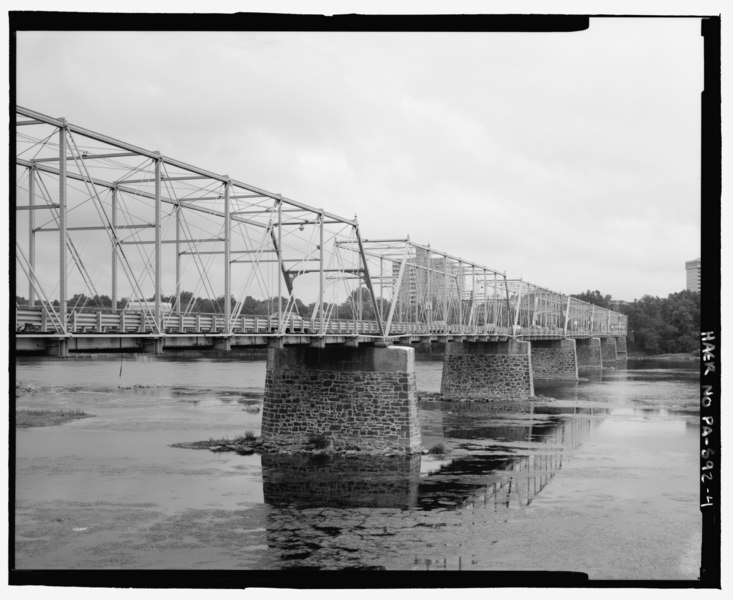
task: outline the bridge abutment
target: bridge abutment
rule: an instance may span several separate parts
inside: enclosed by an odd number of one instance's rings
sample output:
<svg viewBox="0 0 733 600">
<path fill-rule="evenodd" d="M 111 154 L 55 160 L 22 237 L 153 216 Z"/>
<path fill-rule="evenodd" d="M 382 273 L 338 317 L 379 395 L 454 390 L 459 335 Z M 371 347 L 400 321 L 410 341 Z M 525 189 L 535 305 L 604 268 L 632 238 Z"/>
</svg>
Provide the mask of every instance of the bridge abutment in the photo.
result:
<svg viewBox="0 0 733 600">
<path fill-rule="evenodd" d="M 338 450 L 356 450 L 360 452 L 415 453 L 421 449 L 414 364 L 414 349 L 402 347 L 334 347 L 318 348 L 303 346 L 269 348 L 268 355 L 262 421 L 262 441 L 284 450 L 300 450 L 318 437 Z"/>
<path fill-rule="evenodd" d="M 603 364 L 602 362 L 601 339 L 596 337 L 584 339 L 576 339 L 576 345 L 577 359 L 579 368 L 602 368 Z"/>
<path fill-rule="evenodd" d="M 565 380 L 578 381 L 578 363 L 576 351 L 576 342 L 572 339 L 562 339 L 560 340 L 535 340 L 531 342 L 531 356 L 532 372 L 535 379 Z"/>
<path fill-rule="evenodd" d="M 604 368 L 616 368 L 617 352 L 616 337 L 607 337 L 602 340 L 602 364 Z"/>
<path fill-rule="evenodd" d="M 513 340 L 502 342 L 467 342 L 463 343 L 451 342 L 446 343 L 441 384 L 441 395 L 447 400 L 485 401 L 502 399 L 522 400 L 534 395 L 530 343 Z"/>
</svg>

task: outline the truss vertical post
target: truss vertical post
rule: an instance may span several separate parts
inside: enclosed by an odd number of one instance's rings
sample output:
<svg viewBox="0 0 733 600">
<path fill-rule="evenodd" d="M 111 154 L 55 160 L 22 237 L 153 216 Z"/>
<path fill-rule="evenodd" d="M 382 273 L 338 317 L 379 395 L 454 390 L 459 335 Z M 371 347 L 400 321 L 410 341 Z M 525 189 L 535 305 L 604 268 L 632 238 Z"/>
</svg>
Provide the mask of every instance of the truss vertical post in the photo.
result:
<svg viewBox="0 0 733 600">
<path fill-rule="evenodd" d="M 590 333 L 593 334 L 594 332 L 594 326 L 595 322 L 594 321 L 595 305 L 591 305 L 590 320 L 589 327 L 590 329 Z"/>
<path fill-rule="evenodd" d="M 154 177 L 155 183 L 155 189 L 154 193 L 155 197 L 155 249 L 154 253 L 155 267 L 155 278 L 154 315 L 157 328 L 160 330 L 162 325 L 161 320 L 161 277 L 162 273 L 161 268 L 161 166 L 162 160 L 159 153 L 155 160 L 155 173 Z"/>
<path fill-rule="evenodd" d="M 475 326 L 477 321 L 476 314 L 476 284 L 475 271 L 475 267 L 472 263 L 472 280 L 471 301 L 469 319 L 469 326 Z"/>
<path fill-rule="evenodd" d="M 484 327 L 486 328 L 489 322 L 488 317 L 488 301 L 487 278 L 487 272 L 485 268 L 483 270 L 483 281 L 484 303 Z"/>
<path fill-rule="evenodd" d="M 231 237 L 230 194 L 231 182 L 227 176 L 227 182 L 225 183 L 224 196 L 224 305 L 225 333 L 231 333 L 231 303 L 230 299 L 231 295 L 231 264 L 230 255 Z"/>
<path fill-rule="evenodd" d="M 459 333 L 463 334 L 463 304 L 462 299 L 463 289 L 463 265 L 461 259 L 458 262 L 458 277 L 456 283 L 457 283 L 458 301 L 458 311 Z"/>
<path fill-rule="evenodd" d="M 432 280 L 431 265 L 432 262 L 431 257 L 431 252 L 430 245 L 428 245 L 427 252 L 427 315 L 428 333 L 432 326 L 433 317 L 432 316 L 432 285 L 431 278 Z"/>
<path fill-rule="evenodd" d="M 66 133 L 67 124 L 65 119 L 61 119 L 62 123 L 59 129 L 59 272 L 60 276 L 59 287 L 59 313 L 63 334 L 67 331 L 67 211 L 67 196 Z M 59 342 L 59 356 L 63 357 L 67 356 L 68 348 L 66 340 Z"/>
<path fill-rule="evenodd" d="M 358 292 L 354 298 L 353 290 L 350 295 L 351 305 L 352 318 L 353 326 L 353 333 L 356 334 L 357 330 L 357 314 L 358 308 L 357 304 L 358 300 Z"/>
<path fill-rule="evenodd" d="M 30 274 L 28 282 L 28 302 L 32 308 L 35 304 L 35 291 L 32 279 L 35 275 L 35 222 L 35 212 L 34 208 L 35 202 L 35 166 L 28 168 L 29 186 L 29 205 L 31 208 L 29 211 L 29 252 Z"/>
<path fill-rule="evenodd" d="M 278 232 L 277 236 L 278 256 L 278 264 L 280 273 L 283 274 L 282 243 L 282 208 L 283 200 L 281 194 L 278 201 L 277 220 Z M 278 276 L 278 281 L 277 289 L 278 297 L 278 302 L 279 330 L 283 330 L 282 316 L 283 318 L 282 309 L 282 276 Z"/>
<path fill-rule="evenodd" d="M 497 274 L 498 273 L 494 272 L 494 279 L 492 291 L 492 299 L 491 308 L 492 318 L 491 322 L 495 324 L 497 327 L 500 326 L 499 313 L 499 305 L 497 295 L 497 289 L 498 279 Z"/>
<path fill-rule="evenodd" d="M 414 322 L 413 327 L 416 327 L 419 321 L 419 306 L 420 284 L 420 279 L 419 275 L 420 273 L 418 261 L 418 252 L 416 248 L 415 255 L 415 263 L 413 267 L 413 271 L 414 275 L 413 279 L 414 281 Z"/>
<path fill-rule="evenodd" d="M 509 330 L 511 326 L 511 307 L 509 291 L 508 286 L 508 282 L 505 274 L 503 274 L 506 298 L 507 311 L 506 322 L 506 326 Z"/>
<path fill-rule="evenodd" d="M 383 282 L 384 278 L 383 269 L 383 263 L 384 259 L 380 255 L 380 299 L 379 303 L 380 307 L 380 328 L 381 326 L 381 318 L 384 313 L 383 306 L 384 299 Z"/>
<path fill-rule="evenodd" d="M 358 320 L 361 321 L 363 316 L 363 303 L 362 282 L 362 278 L 361 274 L 358 274 L 358 288 L 357 292 L 358 304 L 358 310 L 357 312 Z"/>
<path fill-rule="evenodd" d="M 408 246 L 405 244 L 405 248 L 398 272 L 398 276 L 393 288 L 393 300 L 390 306 L 389 314 L 385 326 L 384 335 L 385 337 L 389 335 L 397 301 L 400 295 L 403 277 L 408 254 Z"/>
<path fill-rule="evenodd" d="M 447 326 L 449 321 L 448 314 L 448 289 L 449 285 L 448 270 L 448 255 L 444 253 L 443 268 L 444 273 L 443 278 L 444 282 L 443 289 L 443 319 Z"/>
<path fill-rule="evenodd" d="M 118 291 L 117 272 L 118 265 L 117 250 L 117 215 L 118 189 L 114 186 L 111 191 L 111 215 L 112 237 L 111 273 L 111 291 L 112 309 L 117 310 L 117 295 Z"/>
<path fill-rule="evenodd" d="M 181 250 L 180 246 L 181 242 L 181 233 L 182 221 L 181 212 L 183 208 L 180 202 L 178 202 L 175 208 L 176 222 L 175 245 L 175 252 L 176 256 L 175 263 L 175 292 L 176 296 L 174 309 L 177 314 L 181 314 Z"/>
<path fill-rule="evenodd" d="M 319 316 L 319 335 L 324 337 L 325 333 L 324 302 L 324 219 L 324 211 L 321 209 L 319 220 L 319 302 L 318 304 L 320 313 Z"/>
</svg>

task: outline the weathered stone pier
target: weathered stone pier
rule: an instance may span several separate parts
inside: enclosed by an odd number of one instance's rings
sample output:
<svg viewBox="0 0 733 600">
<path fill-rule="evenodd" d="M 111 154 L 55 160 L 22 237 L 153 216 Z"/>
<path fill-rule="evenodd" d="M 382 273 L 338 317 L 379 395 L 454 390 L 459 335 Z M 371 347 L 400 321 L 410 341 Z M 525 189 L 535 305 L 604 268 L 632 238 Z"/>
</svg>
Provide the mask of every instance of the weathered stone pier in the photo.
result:
<svg viewBox="0 0 733 600">
<path fill-rule="evenodd" d="M 615 337 L 607 337 L 602 340 L 601 349 L 602 347 L 602 366 L 605 368 L 615 368 L 617 360 L 617 346 Z"/>
<path fill-rule="evenodd" d="M 616 349 L 617 361 L 626 361 L 628 358 L 627 341 L 626 337 L 616 337 Z"/>
<path fill-rule="evenodd" d="M 337 450 L 353 450 L 363 453 L 413 453 L 421 450 L 421 441 L 418 417 L 413 348 L 392 346 L 388 347 L 325 347 L 293 346 L 268 350 L 262 424 L 262 440 L 285 450 L 303 448 L 317 435 Z"/>
<path fill-rule="evenodd" d="M 572 339 L 562 339 L 560 340 L 536 340 L 531 342 L 531 360 L 534 379 L 565 380 L 578 381 L 578 362 L 576 350 L 576 341 Z"/>
<path fill-rule="evenodd" d="M 603 368 L 601 346 L 601 339 L 597 337 L 589 338 L 576 340 L 577 356 L 578 366 L 581 368 Z"/>
<path fill-rule="evenodd" d="M 466 342 L 462 343 L 450 342 L 446 343 L 441 384 L 441 396 L 447 400 L 464 400 L 525 399 L 534 395 L 530 343 L 512 339 L 502 342 Z"/>
</svg>

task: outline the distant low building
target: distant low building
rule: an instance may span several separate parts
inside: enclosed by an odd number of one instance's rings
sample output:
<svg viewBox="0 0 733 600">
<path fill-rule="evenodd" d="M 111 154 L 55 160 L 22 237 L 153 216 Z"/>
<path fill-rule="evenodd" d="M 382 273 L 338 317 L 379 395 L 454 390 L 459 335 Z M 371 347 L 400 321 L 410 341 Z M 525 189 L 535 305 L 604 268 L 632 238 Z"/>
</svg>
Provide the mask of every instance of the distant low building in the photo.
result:
<svg viewBox="0 0 733 600">
<path fill-rule="evenodd" d="M 686 289 L 689 291 L 700 292 L 701 264 L 701 259 L 699 258 L 685 262 L 686 274 Z"/>
</svg>

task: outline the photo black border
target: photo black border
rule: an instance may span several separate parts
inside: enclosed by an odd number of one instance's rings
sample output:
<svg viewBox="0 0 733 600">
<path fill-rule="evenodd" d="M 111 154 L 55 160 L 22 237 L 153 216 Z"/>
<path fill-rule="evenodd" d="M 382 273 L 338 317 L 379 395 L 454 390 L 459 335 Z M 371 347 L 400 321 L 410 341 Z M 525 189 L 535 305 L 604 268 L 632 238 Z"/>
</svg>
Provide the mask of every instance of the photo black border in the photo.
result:
<svg viewBox="0 0 733 600">
<path fill-rule="evenodd" d="M 701 96 L 701 266 L 702 332 L 715 332 L 715 371 L 706 373 L 703 382 L 713 386 L 713 403 L 701 409 L 701 415 L 713 418 L 707 446 L 715 450 L 713 481 L 706 486 L 715 502 L 702 508 L 702 560 L 699 580 L 589 580 L 585 573 L 546 571 L 484 571 L 472 572 L 284 570 L 280 571 L 176 570 L 28 570 L 14 568 L 15 498 L 15 320 L 9 316 L 9 475 L 8 584 L 15 586 L 37 585 L 52 586 L 146 588 L 241 588 L 254 587 L 314 589 L 349 588 L 442 588 L 557 587 L 720 588 L 720 385 L 721 363 L 720 317 L 721 175 L 720 15 L 614 15 L 610 14 L 576 15 L 547 14 L 381 15 L 347 14 L 333 16 L 266 13 L 203 14 L 185 13 L 111 13 L 28 11 L 9 11 L 9 175 L 15 171 L 16 33 L 22 31 L 221 31 L 496 32 L 580 31 L 589 28 L 590 18 L 700 19 L 704 46 L 704 90 Z M 9 256 L 13 256 L 15 237 L 15 188 L 11 187 L 9 207 Z M 9 307 L 14 306 L 15 266 L 9 265 Z M 706 365 L 701 361 L 701 383 Z M 701 458 L 701 470 L 706 461 Z"/>
</svg>

